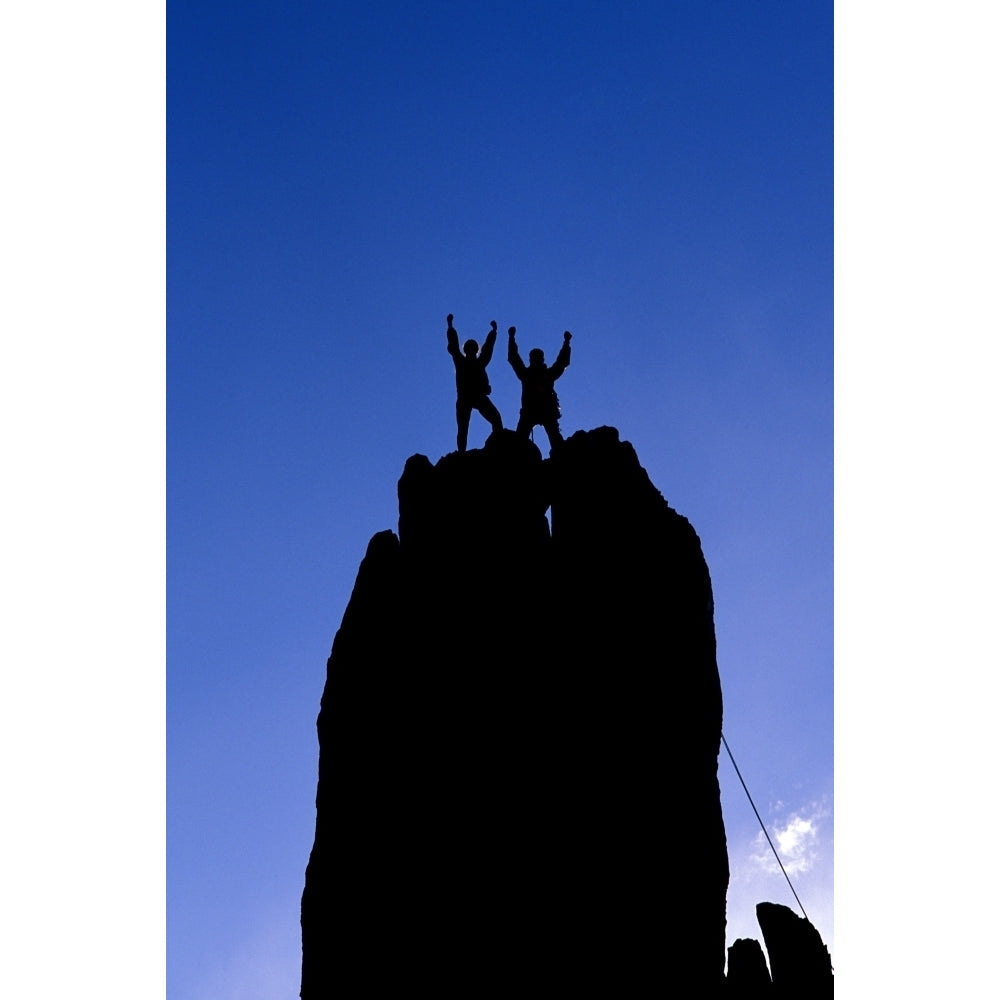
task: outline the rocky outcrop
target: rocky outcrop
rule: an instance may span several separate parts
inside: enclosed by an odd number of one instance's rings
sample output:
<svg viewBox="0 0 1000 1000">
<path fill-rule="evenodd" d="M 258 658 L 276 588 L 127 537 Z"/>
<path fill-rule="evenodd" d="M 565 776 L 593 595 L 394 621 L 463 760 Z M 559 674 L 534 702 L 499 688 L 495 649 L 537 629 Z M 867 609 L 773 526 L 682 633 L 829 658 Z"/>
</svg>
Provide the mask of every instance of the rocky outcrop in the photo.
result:
<svg viewBox="0 0 1000 1000">
<path fill-rule="evenodd" d="M 735 940 L 728 950 L 726 997 L 744 1000 L 763 1000 L 772 996 L 772 983 L 764 954 L 758 941 L 754 939 L 742 938 Z"/>
<path fill-rule="evenodd" d="M 713 995 L 723 984 L 728 868 L 716 770 L 722 719 L 709 574 L 695 532 L 650 483 L 633 450 L 612 427 L 574 434 L 545 461 L 534 445 L 507 432 L 492 435 L 482 450 L 447 455 L 434 466 L 423 455 L 409 458 L 399 483 L 399 535 L 384 531 L 372 538 L 331 654 L 318 724 L 320 752 L 316 834 L 302 899 L 303 998 L 386 993 L 425 985 L 442 997 L 501 991 L 635 995 L 682 980 L 690 995 Z"/>
<path fill-rule="evenodd" d="M 829 953 L 818 932 L 808 919 L 799 916 L 787 906 L 769 902 L 760 902 L 756 908 L 757 920 L 761 928 L 769 958 L 775 998 L 792 997 L 833 998 L 833 971 Z"/>
<path fill-rule="evenodd" d="M 812 1000 L 832 1000 L 834 993 L 834 977 L 829 953 L 818 932 L 808 919 L 801 918 L 785 905 L 763 902 L 756 906 L 757 919 L 763 933 L 771 965 L 769 972 L 760 943 L 753 939 L 737 939 L 729 949 L 725 996 L 731 1000 L 774 1000 L 779 997 Z"/>
</svg>

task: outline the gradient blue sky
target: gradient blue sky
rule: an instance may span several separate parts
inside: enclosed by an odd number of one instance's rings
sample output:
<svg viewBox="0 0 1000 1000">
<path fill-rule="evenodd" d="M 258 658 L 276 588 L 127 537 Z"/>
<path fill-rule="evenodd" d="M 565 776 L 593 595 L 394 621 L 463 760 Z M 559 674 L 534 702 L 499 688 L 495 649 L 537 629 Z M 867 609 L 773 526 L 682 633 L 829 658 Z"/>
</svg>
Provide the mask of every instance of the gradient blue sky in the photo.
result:
<svg viewBox="0 0 1000 1000">
<path fill-rule="evenodd" d="M 833 11 L 828 4 L 671 3 L 171 4 L 167 29 L 168 997 L 295 997 L 299 956 L 298 901 L 312 836 L 317 749 L 314 726 L 327 655 L 370 535 L 396 525 L 395 483 L 409 454 L 439 457 L 455 447 L 453 371 L 444 342 L 445 314 L 453 311 L 460 336 L 482 338 L 492 320 L 518 327 L 521 346 L 556 351 L 564 328 L 573 331 L 574 362 L 560 384 L 565 433 L 611 423 L 633 444 L 656 486 L 698 530 L 713 577 L 726 735 L 771 831 L 784 846 L 800 899 L 833 948 L 833 593 Z M 728 937 L 758 935 L 752 905 L 764 899 L 794 904 L 726 758 L 719 765 L 732 867 Z M 516 420 L 518 385 L 499 353 L 491 372 L 495 401 L 508 422 Z M 666 788 L 653 789 L 697 838 L 697 822 Z M 481 446 L 488 425 L 474 414 L 469 446 Z"/>
</svg>

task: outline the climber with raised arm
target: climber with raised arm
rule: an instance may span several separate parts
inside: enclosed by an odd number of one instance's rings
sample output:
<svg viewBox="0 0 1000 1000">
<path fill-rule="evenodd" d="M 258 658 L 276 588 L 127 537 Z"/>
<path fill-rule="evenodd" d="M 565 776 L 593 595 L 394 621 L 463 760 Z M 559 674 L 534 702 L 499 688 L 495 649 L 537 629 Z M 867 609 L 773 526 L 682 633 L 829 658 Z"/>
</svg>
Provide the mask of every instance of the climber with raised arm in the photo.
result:
<svg viewBox="0 0 1000 1000">
<path fill-rule="evenodd" d="M 478 343 L 472 339 L 467 340 L 460 352 L 457 332 L 453 326 L 453 314 L 448 314 L 447 319 L 447 349 L 455 364 L 457 394 L 456 413 L 458 427 L 457 442 L 459 453 L 466 450 L 469 424 L 472 410 L 477 410 L 491 425 L 492 433 L 501 430 L 503 426 L 499 411 L 488 397 L 492 390 L 485 370 L 491 359 L 497 334 L 497 324 L 494 320 L 480 352 Z"/>
<path fill-rule="evenodd" d="M 508 331 L 508 360 L 522 385 L 520 414 L 516 432 L 527 437 L 535 425 L 542 424 L 547 434 L 551 449 L 563 441 L 558 424 L 561 413 L 557 395 L 554 389 L 554 383 L 563 373 L 570 363 L 570 341 L 572 336 L 569 331 L 564 331 L 563 342 L 555 362 L 551 367 L 546 366 L 543 351 L 537 347 L 529 352 L 529 364 L 525 365 L 519 354 L 515 340 L 516 328 L 512 326 Z"/>
</svg>

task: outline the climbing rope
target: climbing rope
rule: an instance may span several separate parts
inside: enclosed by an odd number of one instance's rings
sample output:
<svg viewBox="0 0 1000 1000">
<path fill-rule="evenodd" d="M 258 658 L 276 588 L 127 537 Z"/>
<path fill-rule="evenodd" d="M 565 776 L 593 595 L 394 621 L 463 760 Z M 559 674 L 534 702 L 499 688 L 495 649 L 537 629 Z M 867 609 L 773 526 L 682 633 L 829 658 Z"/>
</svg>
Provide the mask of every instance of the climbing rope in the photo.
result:
<svg viewBox="0 0 1000 1000">
<path fill-rule="evenodd" d="M 721 738 L 736 772 L 760 825 L 793 895 L 807 921 L 809 920 L 805 910 L 797 894 L 766 829 L 736 762 L 733 754 L 723 734 Z"/>
</svg>

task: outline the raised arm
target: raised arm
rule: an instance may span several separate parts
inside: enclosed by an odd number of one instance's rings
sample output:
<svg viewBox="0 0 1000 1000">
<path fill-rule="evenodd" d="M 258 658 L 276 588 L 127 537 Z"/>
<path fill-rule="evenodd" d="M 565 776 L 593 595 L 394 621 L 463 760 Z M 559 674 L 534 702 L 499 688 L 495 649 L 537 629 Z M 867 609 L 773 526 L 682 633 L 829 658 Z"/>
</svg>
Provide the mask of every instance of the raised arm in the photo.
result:
<svg viewBox="0 0 1000 1000">
<path fill-rule="evenodd" d="M 486 336 L 484 344 L 479 355 L 481 361 L 484 367 L 489 364 L 492 356 L 497 335 L 497 324 L 495 320 L 491 322 L 491 329 Z"/>
<path fill-rule="evenodd" d="M 572 335 L 569 331 L 564 331 L 564 340 L 556 359 L 550 370 L 553 380 L 558 379 L 563 373 L 570 363 L 570 342 Z"/>
<path fill-rule="evenodd" d="M 460 356 L 457 331 L 453 328 L 453 314 L 448 314 L 447 318 L 447 349 L 449 354 L 457 360 Z"/>
<path fill-rule="evenodd" d="M 517 375 L 519 379 L 523 377 L 526 367 L 518 352 L 515 340 L 516 327 L 511 326 L 508 331 L 508 361 Z"/>
</svg>

